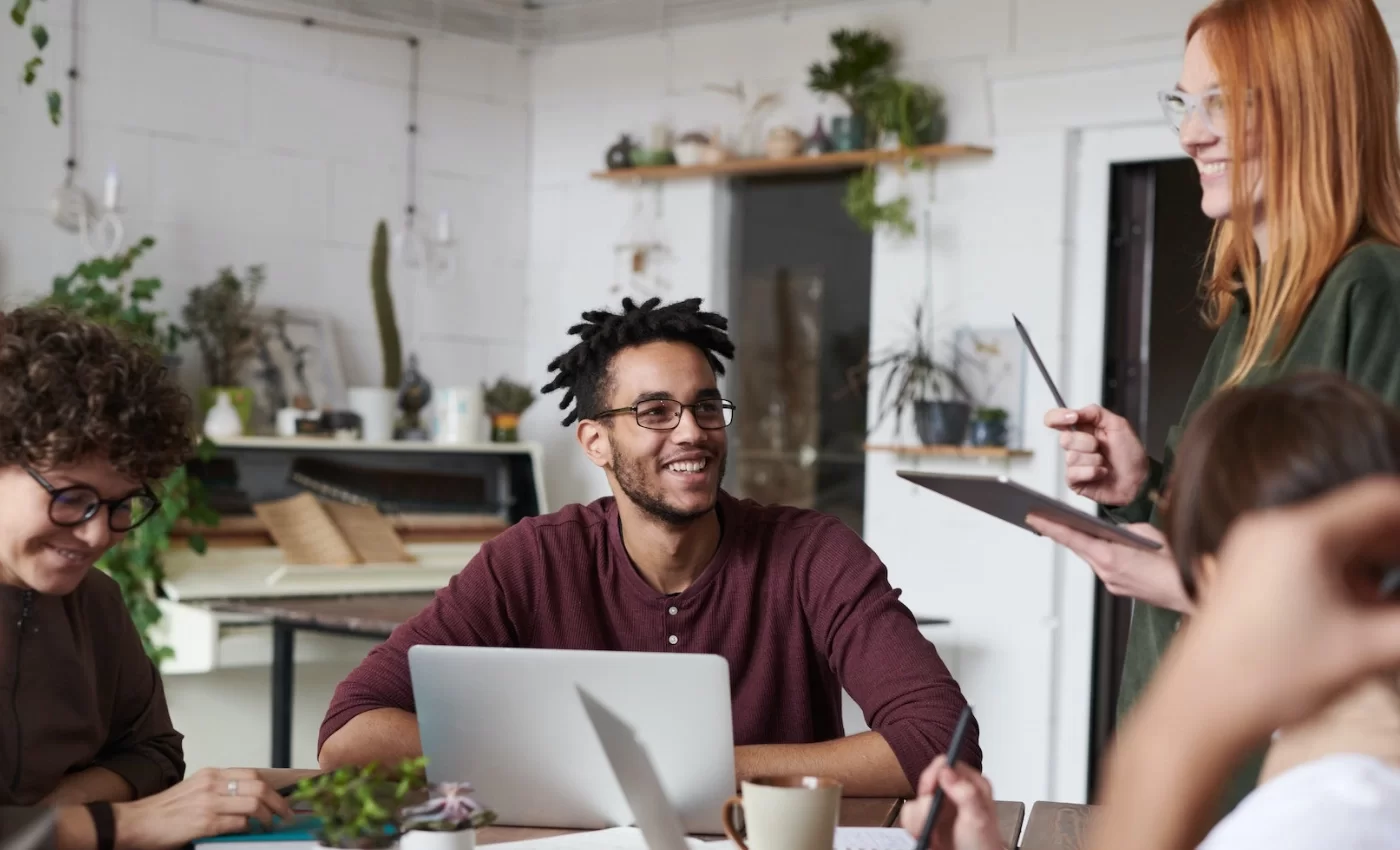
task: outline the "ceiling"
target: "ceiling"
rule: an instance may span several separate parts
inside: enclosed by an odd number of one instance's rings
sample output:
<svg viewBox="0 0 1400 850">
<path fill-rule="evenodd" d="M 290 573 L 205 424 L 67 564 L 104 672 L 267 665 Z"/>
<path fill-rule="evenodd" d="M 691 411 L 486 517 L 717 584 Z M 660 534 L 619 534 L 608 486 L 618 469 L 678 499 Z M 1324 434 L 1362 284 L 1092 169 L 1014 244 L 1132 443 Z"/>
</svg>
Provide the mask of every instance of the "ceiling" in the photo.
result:
<svg viewBox="0 0 1400 850">
<path fill-rule="evenodd" d="M 573 42 L 661 30 L 832 5 L 850 0 L 298 0 L 297 5 L 318 7 L 403 25 L 433 29 L 523 46 L 534 46 Z"/>
</svg>

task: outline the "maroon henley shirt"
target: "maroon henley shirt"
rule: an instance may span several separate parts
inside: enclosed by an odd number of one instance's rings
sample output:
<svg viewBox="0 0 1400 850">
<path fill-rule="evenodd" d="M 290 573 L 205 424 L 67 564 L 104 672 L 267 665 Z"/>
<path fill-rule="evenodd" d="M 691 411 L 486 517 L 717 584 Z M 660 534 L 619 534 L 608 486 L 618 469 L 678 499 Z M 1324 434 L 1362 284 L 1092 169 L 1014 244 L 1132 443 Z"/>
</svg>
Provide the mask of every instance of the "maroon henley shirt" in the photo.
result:
<svg viewBox="0 0 1400 850">
<path fill-rule="evenodd" d="M 721 541 L 710 563 L 686 591 L 668 596 L 652 588 L 635 569 L 623 545 L 615 500 L 608 498 L 520 521 L 487 543 L 422 612 L 401 625 L 338 686 L 320 730 L 318 747 L 357 714 L 386 707 L 415 711 L 406 652 L 415 644 L 699 653 L 719 654 L 729 661 L 735 745 L 821 742 L 843 736 L 841 688 L 845 688 L 862 709 L 867 724 L 887 740 L 912 786 L 933 757 L 945 752 L 965 698 L 935 648 L 919 631 L 877 555 L 836 518 L 813 511 L 741 501 L 721 491 L 718 505 L 723 527 Z M 980 769 L 981 756 L 975 721 L 962 748 L 961 759 Z"/>
</svg>

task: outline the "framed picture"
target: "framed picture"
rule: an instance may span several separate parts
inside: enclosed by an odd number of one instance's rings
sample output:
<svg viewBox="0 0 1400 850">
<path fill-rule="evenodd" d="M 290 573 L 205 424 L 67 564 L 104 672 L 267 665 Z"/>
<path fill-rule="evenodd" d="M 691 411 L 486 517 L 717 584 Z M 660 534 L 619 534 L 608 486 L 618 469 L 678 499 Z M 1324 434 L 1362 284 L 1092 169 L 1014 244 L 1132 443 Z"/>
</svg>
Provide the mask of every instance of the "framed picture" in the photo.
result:
<svg viewBox="0 0 1400 850">
<path fill-rule="evenodd" d="M 1026 352 L 1015 327 L 986 329 L 962 328 L 955 333 L 955 344 L 957 370 L 967 384 L 974 408 L 1000 408 L 1007 411 L 1008 446 L 1016 449 L 1022 447 L 1025 399 Z"/>
<path fill-rule="evenodd" d="M 266 425 L 274 424 L 277 411 L 294 404 L 300 396 L 307 398 L 315 409 L 343 409 L 346 402 L 346 388 L 331 316 L 319 312 L 262 307 L 257 313 L 263 332 L 258 342 L 256 354 L 249 367 L 246 384 L 254 388 L 258 423 Z"/>
</svg>

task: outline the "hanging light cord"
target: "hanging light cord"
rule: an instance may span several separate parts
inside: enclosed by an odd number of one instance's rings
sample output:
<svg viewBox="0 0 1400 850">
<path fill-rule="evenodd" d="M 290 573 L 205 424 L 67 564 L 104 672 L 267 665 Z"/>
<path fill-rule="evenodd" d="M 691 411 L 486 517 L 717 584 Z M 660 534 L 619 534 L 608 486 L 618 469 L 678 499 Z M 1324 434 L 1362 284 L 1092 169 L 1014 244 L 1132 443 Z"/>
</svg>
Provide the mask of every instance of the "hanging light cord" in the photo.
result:
<svg viewBox="0 0 1400 850">
<path fill-rule="evenodd" d="M 412 231 L 417 210 L 416 198 L 417 182 L 417 144 L 419 129 L 418 123 L 420 48 L 419 39 L 410 35 L 407 40 L 410 50 L 409 118 L 407 128 L 408 142 L 407 153 L 406 231 Z"/>
<path fill-rule="evenodd" d="M 78 142 L 77 99 L 77 86 L 79 75 L 78 67 L 81 0 L 73 0 L 72 7 L 70 58 L 70 66 L 67 72 L 68 82 L 67 107 L 68 115 L 68 153 L 65 164 L 67 174 L 65 184 L 72 184 L 78 164 L 77 156 Z"/>
</svg>

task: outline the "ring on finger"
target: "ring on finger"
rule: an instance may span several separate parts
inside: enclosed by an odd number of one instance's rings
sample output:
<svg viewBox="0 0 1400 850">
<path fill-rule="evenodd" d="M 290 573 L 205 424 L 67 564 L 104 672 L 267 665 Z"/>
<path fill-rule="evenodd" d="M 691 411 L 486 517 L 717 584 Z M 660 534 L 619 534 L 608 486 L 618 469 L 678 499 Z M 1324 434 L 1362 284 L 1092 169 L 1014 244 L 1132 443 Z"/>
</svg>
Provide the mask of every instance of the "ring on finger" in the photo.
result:
<svg viewBox="0 0 1400 850">
<path fill-rule="evenodd" d="M 226 787 L 226 796 L 238 796 L 239 781 L 235 779 L 228 780 Z"/>
</svg>

